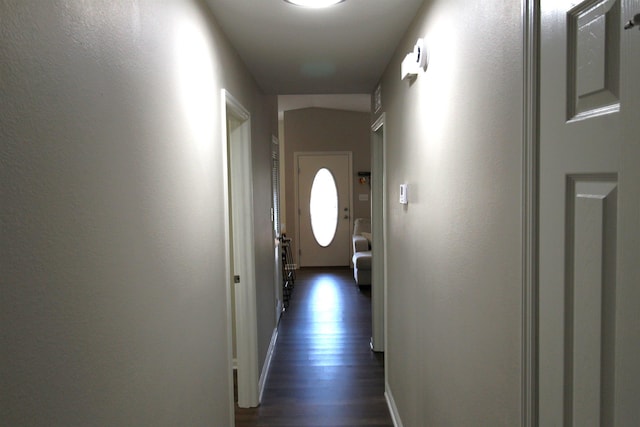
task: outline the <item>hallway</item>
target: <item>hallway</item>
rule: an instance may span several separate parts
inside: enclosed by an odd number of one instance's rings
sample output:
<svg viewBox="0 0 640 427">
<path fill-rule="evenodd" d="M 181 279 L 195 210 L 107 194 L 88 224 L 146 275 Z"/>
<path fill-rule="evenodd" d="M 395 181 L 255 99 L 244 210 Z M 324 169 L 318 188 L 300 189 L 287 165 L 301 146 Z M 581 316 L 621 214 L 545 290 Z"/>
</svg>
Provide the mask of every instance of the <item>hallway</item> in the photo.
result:
<svg viewBox="0 0 640 427">
<path fill-rule="evenodd" d="M 261 406 L 257 408 L 247 409 L 236 408 L 236 427 L 281 426 L 333 427 L 348 426 L 393 426 L 384 396 L 384 369 L 383 356 L 370 351 L 369 344 L 371 333 L 371 298 L 369 288 L 358 289 L 354 284 L 351 270 L 346 268 L 333 269 L 321 268 L 299 269 L 290 306 L 281 318 L 277 343 Z"/>
</svg>

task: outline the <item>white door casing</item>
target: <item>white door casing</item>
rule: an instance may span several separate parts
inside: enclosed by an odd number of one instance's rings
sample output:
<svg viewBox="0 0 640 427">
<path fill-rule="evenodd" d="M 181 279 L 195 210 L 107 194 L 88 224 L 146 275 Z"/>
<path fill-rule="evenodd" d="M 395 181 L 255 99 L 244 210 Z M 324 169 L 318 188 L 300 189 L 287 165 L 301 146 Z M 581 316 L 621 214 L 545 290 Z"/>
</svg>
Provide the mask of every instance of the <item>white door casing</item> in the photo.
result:
<svg viewBox="0 0 640 427">
<path fill-rule="evenodd" d="M 279 141 L 277 137 L 272 136 L 272 200 L 271 216 L 273 229 L 274 247 L 274 278 L 276 302 L 275 306 L 276 310 L 275 315 L 275 320 L 277 325 L 284 307 L 283 302 L 283 290 L 282 285 L 283 281 L 282 274 L 281 244 L 279 239 L 281 235 L 280 223 L 281 219 L 280 212 L 281 212 L 280 205 L 280 168 Z"/>
<path fill-rule="evenodd" d="M 385 115 L 383 112 L 372 126 L 372 146 L 371 195 L 372 257 L 372 336 L 371 345 L 373 350 L 377 352 L 385 352 L 385 338 L 386 332 L 385 328 L 387 280 L 386 275 L 386 223 L 386 206 L 387 202 L 386 193 L 385 158 L 385 148 L 384 127 Z"/>
<path fill-rule="evenodd" d="M 238 406 L 243 407 L 254 407 L 259 404 L 258 381 L 257 329 L 256 285 L 255 272 L 255 249 L 253 198 L 253 178 L 251 152 L 251 120 L 249 112 L 229 93 L 224 88 L 221 92 L 221 105 L 223 129 L 222 141 L 223 145 L 223 176 L 225 192 L 225 238 L 226 276 L 229 280 L 227 301 L 230 325 L 232 323 L 230 317 L 234 311 L 231 305 L 231 286 L 235 288 L 235 309 L 238 383 Z M 229 375 L 232 413 L 234 412 L 232 367 L 229 366 Z M 231 354 L 232 344 L 231 325 L 228 339 Z"/>
<path fill-rule="evenodd" d="M 640 32 L 623 30 L 624 22 L 640 10 L 639 0 L 601 0 L 578 1 L 541 0 L 540 76 L 539 217 L 539 409 L 539 426 L 636 426 L 640 416 L 640 368 L 638 362 L 640 351 L 640 277 L 639 273 L 640 181 L 638 174 L 640 155 L 640 84 Z"/>
<path fill-rule="evenodd" d="M 351 152 L 322 152 L 318 153 L 294 153 L 296 176 L 296 204 L 298 211 L 296 227 L 298 239 L 298 262 L 301 267 L 310 266 L 348 266 L 350 262 L 352 218 L 351 219 L 352 170 Z M 316 240 L 312 230 L 309 204 L 312 184 L 317 172 L 323 168 L 329 169 L 335 180 L 338 193 L 338 216 L 335 236 L 329 245 L 325 247 L 321 246 Z"/>
</svg>

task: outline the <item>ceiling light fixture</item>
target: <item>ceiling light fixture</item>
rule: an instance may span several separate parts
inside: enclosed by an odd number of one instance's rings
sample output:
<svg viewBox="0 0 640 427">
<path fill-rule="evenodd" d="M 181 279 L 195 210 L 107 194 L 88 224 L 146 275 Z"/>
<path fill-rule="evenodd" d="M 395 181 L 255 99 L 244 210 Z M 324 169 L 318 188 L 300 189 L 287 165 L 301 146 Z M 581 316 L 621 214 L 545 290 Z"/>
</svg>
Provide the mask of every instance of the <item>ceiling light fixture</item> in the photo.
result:
<svg viewBox="0 0 640 427">
<path fill-rule="evenodd" d="M 329 7 L 342 2 L 346 0 L 283 0 L 286 2 L 294 5 L 299 6 L 310 8 L 324 8 Z"/>
</svg>

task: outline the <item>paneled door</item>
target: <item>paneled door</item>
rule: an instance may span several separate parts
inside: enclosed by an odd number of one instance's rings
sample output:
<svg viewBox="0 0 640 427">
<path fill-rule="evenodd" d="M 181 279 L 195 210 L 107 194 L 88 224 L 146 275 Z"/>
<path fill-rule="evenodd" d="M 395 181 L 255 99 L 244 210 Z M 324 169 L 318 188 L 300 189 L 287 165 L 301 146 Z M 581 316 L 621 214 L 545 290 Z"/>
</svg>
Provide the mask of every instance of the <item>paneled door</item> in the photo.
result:
<svg viewBox="0 0 640 427">
<path fill-rule="evenodd" d="M 298 210 L 299 244 L 298 257 L 300 266 L 348 266 L 350 262 L 351 222 L 351 153 L 320 154 L 300 154 L 296 155 L 298 178 Z"/>
<path fill-rule="evenodd" d="M 640 421 L 640 197 L 640 32 L 635 28 L 624 30 L 624 24 L 640 11 L 639 0 L 541 0 L 540 78 L 539 239 L 539 425 L 545 427 L 638 426 Z"/>
</svg>

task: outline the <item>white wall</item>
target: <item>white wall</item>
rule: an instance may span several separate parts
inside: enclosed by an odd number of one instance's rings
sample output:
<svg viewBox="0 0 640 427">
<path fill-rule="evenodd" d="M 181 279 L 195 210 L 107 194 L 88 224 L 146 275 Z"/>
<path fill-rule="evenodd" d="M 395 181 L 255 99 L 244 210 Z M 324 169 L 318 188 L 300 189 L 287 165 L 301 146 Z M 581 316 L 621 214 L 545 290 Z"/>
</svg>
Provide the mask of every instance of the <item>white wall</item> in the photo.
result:
<svg viewBox="0 0 640 427">
<path fill-rule="evenodd" d="M 275 98 L 263 96 L 200 2 L 180 0 L 125 0 L 116 2 L 55 0 L 45 2 L 10 0 L 0 3 L 0 59 L 0 134 L 1 242 L 0 425 L 52 425 L 223 426 L 231 423 L 228 365 L 226 285 L 224 274 L 222 158 L 220 88 L 226 88 L 252 112 L 256 193 L 256 230 L 269 229 L 269 143 L 277 128 Z M 259 298 L 271 298 L 258 309 L 268 323 L 261 326 L 261 355 L 265 352 L 274 322 L 273 282 L 259 284 Z M 256 233 L 257 277 L 273 277 L 271 233 Z"/>
<path fill-rule="evenodd" d="M 278 134 L 277 105 L 277 96 L 263 96 L 258 92 L 254 92 L 254 98 L 250 104 L 254 106 L 252 116 L 252 151 L 254 195 L 254 222 L 256 265 L 256 287 L 258 339 L 258 373 L 262 369 L 276 324 L 274 315 L 276 308 L 276 296 L 274 282 L 275 275 L 273 225 L 271 218 L 272 195 L 271 178 L 271 152 L 272 136 Z M 279 261 L 276 266 L 281 267 Z"/>
<path fill-rule="evenodd" d="M 389 197 L 388 226 L 388 332 L 387 339 L 388 385 L 404 426 L 514 426 L 520 424 L 521 276 L 522 60 L 521 3 L 512 1 L 426 0 L 381 79 L 383 109 L 386 113 L 385 131 Z M 400 62 L 419 37 L 426 37 L 431 56 L 428 70 L 414 81 L 400 81 Z M 409 183 L 409 205 L 405 208 L 397 202 L 400 183 Z"/>
</svg>

